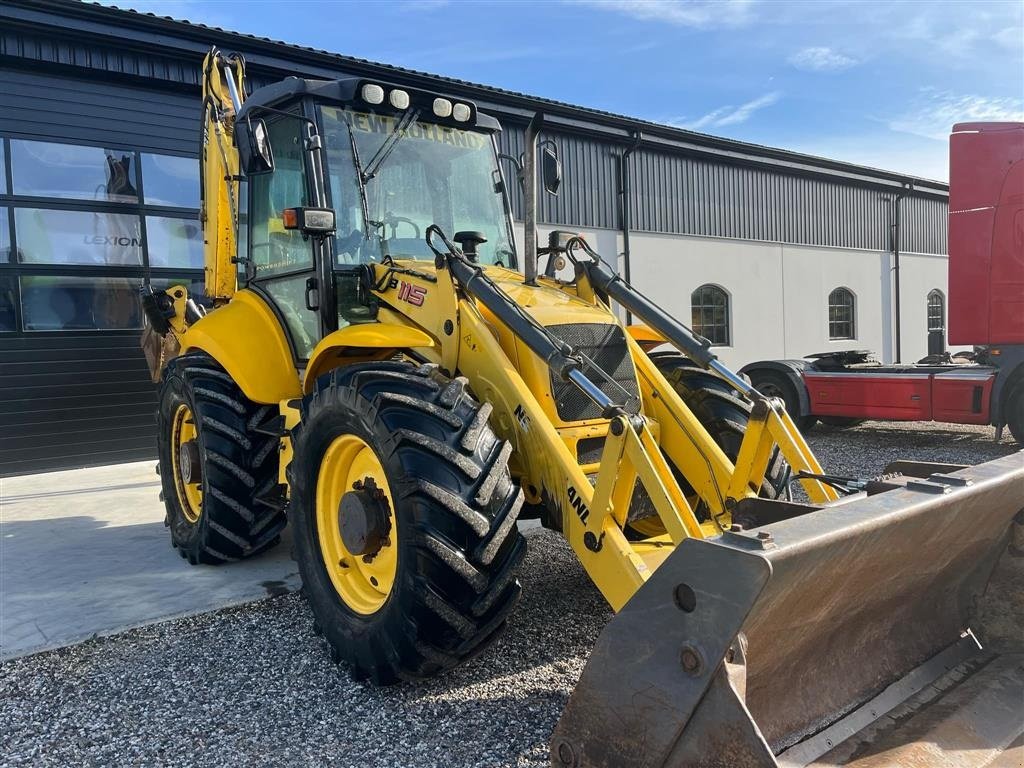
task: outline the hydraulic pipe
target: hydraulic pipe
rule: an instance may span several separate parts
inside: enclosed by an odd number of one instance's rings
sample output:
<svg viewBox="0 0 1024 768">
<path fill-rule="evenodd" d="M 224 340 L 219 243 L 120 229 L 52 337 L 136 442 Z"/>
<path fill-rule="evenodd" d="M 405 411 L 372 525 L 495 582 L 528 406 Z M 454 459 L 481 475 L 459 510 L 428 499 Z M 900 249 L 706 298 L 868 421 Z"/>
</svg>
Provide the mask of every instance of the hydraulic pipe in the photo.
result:
<svg viewBox="0 0 1024 768">
<path fill-rule="evenodd" d="M 603 261 L 585 261 L 581 264 L 587 272 L 591 283 L 596 290 L 606 294 L 638 317 L 703 368 L 712 370 L 719 374 L 729 370 L 717 362 L 716 356 L 710 351 L 710 342 L 697 336 L 662 309 L 623 280 Z M 744 383 L 741 392 L 750 387 Z M 734 373 L 730 376 L 742 382 Z"/>
<path fill-rule="evenodd" d="M 524 283 L 528 285 L 536 285 L 538 260 L 537 251 L 537 167 L 536 159 L 537 149 L 537 139 L 544 121 L 543 113 L 538 112 L 533 116 L 526 130 L 524 156 L 522 167 L 524 186 L 524 228 L 525 232 Z"/>
</svg>

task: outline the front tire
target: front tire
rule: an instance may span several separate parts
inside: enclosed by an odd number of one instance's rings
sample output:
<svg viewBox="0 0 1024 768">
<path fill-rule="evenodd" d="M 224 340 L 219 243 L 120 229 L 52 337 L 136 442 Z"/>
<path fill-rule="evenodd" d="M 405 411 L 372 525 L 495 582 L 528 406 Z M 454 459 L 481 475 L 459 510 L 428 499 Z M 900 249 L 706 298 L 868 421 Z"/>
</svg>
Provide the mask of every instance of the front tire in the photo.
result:
<svg viewBox="0 0 1024 768">
<path fill-rule="evenodd" d="M 467 393 L 465 378 L 447 379 L 433 366 L 388 362 L 345 366 L 318 379 L 315 391 L 304 400 L 302 420 L 293 431 L 294 456 L 288 470 L 292 491 L 291 511 L 297 557 L 307 599 L 335 660 L 346 662 L 357 679 L 370 678 L 376 685 L 432 676 L 473 656 L 499 635 L 521 591 L 514 573 L 526 550 L 516 524 L 524 496 L 511 480 L 507 463 L 512 446 L 496 437 L 487 422 L 492 407 L 478 403 Z M 359 542 L 374 541 L 369 549 L 353 547 L 353 518 L 360 518 L 359 531 L 370 530 Z M 368 501 L 364 489 L 373 486 L 377 505 Z"/>
<path fill-rule="evenodd" d="M 159 396 L 158 423 L 158 454 L 163 498 L 172 544 L 190 564 L 218 564 L 241 559 L 273 547 L 286 523 L 282 510 L 259 502 L 278 485 L 278 439 L 268 427 L 278 409 L 250 402 L 225 370 L 210 356 L 197 350 L 173 359 L 164 370 Z"/>
</svg>

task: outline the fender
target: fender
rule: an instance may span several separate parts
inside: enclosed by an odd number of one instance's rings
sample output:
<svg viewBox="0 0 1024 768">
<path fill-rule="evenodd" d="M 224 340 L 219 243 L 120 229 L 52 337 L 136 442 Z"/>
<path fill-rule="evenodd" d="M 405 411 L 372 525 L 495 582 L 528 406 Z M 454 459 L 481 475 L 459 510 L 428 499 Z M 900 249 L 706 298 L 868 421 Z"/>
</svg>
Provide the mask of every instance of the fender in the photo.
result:
<svg viewBox="0 0 1024 768">
<path fill-rule="evenodd" d="M 663 335 L 646 325 L 635 324 L 625 327 L 628 333 L 639 345 L 645 352 L 649 351 L 663 344 L 669 343 Z"/>
<path fill-rule="evenodd" d="M 237 292 L 229 303 L 215 309 L 189 328 L 182 338 L 182 352 L 197 349 L 207 352 L 228 372 L 247 398 L 258 403 L 277 405 L 280 401 L 301 396 L 299 379 L 289 343 L 279 320 L 269 306 L 251 290 L 244 289 Z"/>
<path fill-rule="evenodd" d="M 328 334 L 316 346 L 310 356 L 303 383 L 303 392 L 309 393 L 318 377 L 344 364 L 389 358 L 399 349 L 420 348 L 431 348 L 436 346 L 434 339 L 425 332 L 410 326 L 388 323 L 363 323 L 351 325 Z"/>
<path fill-rule="evenodd" d="M 766 370 L 782 374 L 793 386 L 797 394 L 800 406 L 800 413 L 793 416 L 802 416 L 811 414 L 810 398 L 802 375 L 803 371 L 809 368 L 814 369 L 813 363 L 802 360 L 769 360 L 754 362 L 746 365 L 739 369 L 739 373 L 749 376 L 754 370 Z"/>
</svg>

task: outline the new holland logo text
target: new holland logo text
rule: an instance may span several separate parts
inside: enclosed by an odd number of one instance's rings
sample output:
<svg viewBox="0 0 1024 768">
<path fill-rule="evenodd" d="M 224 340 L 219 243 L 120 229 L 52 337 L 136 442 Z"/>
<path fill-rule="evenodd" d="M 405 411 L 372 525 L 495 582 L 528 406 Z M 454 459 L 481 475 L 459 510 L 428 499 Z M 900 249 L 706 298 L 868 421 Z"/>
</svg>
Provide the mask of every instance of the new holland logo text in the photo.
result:
<svg viewBox="0 0 1024 768">
<path fill-rule="evenodd" d="M 582 523 L 586 524 L 590 511 L 574 487 L 570 485 L 567 489 L 568 498 L 572 506 Z"/>
<path fill-rule="evenodd" d="M 417 286 L 404 281 L 399 281 L 398 290 L 398 299 L 405 301 L 415 306 L 422 306 L 424 302 L 426 294 L 426 288 L 421 286 Z"/>
</svg>

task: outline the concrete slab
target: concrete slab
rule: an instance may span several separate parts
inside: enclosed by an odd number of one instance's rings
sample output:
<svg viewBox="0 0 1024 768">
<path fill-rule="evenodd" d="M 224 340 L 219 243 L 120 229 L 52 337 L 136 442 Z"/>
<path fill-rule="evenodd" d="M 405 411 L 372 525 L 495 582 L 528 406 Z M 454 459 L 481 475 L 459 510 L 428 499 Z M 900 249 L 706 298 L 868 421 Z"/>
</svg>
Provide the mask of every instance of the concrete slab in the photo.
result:
<svg viewBox="0 0 1024 768">
<path fill-rule="evenodd" d="M 286 529 L 281 545 L 254 559 L 222 566 L 189 566 L 170 545 L 153 461 L 0 479 L 0 659 L 56 647 L 177 616 L 199 613 L 299 588 L 300 582 L 296 565 L 290 558 L 290 538 Z"/>
</svg>

